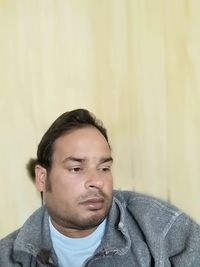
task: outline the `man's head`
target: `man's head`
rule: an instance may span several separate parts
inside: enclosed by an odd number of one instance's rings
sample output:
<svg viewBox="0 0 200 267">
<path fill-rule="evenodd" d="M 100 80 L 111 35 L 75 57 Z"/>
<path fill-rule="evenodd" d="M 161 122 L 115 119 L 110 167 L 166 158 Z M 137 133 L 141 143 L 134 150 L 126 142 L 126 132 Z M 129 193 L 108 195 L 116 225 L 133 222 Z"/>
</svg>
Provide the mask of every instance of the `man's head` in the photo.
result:
<svg viewBox="0 0 200 267">
<path fill-rule="evenodd" d="M 65 234 L 76 232 L 90 231 L 96 227 L 108 214 L 112 200 L 112 175 L 111 170 L 112 160 L 110 147 L 106 131 L 101 122 L 94 117 L 91 113 L 83 109 L 77 109 L 63 114 L 53 123 L 44 135 L 38 147 L 37 158 L 37 163 L 35 167 L 35 176 L 37 189 L 44 194 L 44 200 L 54 225 L 59 230 Z"/>
</svg>

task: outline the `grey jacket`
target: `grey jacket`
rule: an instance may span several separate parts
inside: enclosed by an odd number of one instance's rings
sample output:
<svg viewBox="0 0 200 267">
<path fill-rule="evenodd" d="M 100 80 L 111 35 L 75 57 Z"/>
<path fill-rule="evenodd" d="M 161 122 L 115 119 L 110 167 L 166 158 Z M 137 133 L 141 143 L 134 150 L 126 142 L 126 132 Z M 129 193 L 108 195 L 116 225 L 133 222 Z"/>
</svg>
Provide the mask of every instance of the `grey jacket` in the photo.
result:
<svg viewBox="0 0 200 267">
<path fill-rule="evenodd" d="M 200 267 L 200 226 L 191 220 L 191 219 L 174 207 L 164 202 L 151 197 L 132 192 L 124 191 L 114 191 L 113 203 L 108 217 L 106 231 L 101 243 L 94 255 L 85 262 L 84 266 L 91 267 L 130 267 L 134 266 L 139 267 L 148 267 L 152 266 L 159 267 L 166 267 L 170 266 L 183 267 Z M 0 267 L 27 267 L 58 266 L 56 255 L 53 249 L 49 230 L 48 217 L 48 213 L 45 206 L 35 212 L 25 223 L 22 228 L 9 235 L 0 241 Z"/>
</svg>

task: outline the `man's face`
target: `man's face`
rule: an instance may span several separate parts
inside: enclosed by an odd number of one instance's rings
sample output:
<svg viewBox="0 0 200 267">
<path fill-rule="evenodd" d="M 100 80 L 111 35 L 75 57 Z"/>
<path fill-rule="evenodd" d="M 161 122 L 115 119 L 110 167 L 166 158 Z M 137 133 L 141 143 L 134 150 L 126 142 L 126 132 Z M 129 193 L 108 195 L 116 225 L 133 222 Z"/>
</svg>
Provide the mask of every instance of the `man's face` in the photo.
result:
<svg viewBox="0 0 200 267">
<path fill-rule="evenodd" d="M 57 139 L 54 145 L 52 160 L 52 166 L 45 180 L 44 199 L 52 221 L 55 225 L 64 229 L 65 228 L 83 230 L 95 228 L 105 218 L 109 211 L 112 200 L 112 189 L 113 189 L 111 168 L 112 162 L 111 152 L 108 143 L 102 134 L 95 127 L 88 127 L 75 130 Z"/>
</svg>

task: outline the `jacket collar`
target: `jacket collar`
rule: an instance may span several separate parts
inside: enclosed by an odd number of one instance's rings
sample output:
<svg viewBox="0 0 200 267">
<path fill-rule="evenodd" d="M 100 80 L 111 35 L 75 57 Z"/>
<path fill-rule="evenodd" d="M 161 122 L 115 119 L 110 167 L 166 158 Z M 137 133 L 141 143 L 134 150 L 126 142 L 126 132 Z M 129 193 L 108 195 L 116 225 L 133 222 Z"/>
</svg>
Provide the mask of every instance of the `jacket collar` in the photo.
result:
<svg viewBox="0 0 200 267">
<path fill-rule="evenodd" d="M 100 246 L 97 250 L 96 252 L 96 256 L 99 256 L 106 255 L 106 256 L 115 254 L 120 255 L 126 254 L 126 253 L 129 249 L 131 245 L 131 241 L 127 226 L 126 225 L 126 217 L 125 210 L 122 203 L 121 203 L 114 195 L 111 209 L 109 213 L 106 230 Z"/>
</svg>

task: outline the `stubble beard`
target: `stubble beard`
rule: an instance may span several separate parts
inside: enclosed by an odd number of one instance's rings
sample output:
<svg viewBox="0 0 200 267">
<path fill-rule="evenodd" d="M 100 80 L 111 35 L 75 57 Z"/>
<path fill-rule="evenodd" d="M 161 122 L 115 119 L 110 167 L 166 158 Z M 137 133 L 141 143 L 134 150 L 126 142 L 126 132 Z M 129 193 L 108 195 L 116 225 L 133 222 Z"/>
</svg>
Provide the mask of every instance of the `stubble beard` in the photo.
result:
<svg viewBox="0 0 200 267">
<path fill-rule="evenodd" d="M 54 222 L 64 228 L 68 228 L 76 230 L 88 230 L 92 228 L 94 228 L 101 224 L 101 223 L 107 216 L 110 210 L 112 201 L 112 198 L 108 200 L 105 200 L 105 206 L 104 211 L 103 213 L 99 213 L 99 211 L 95 212 L 91 215 L 86 216 L 88 217 L 81 216 L 80 212 L 79 214 L 75 213 L 71 216 L 70 217 L 66 214 L 65 216 L 60 214 L 55 210 L 54 210 L 50 207 L 47 206 L 48 211 L 50 216 Z"/>
<path fill-rule="evenodd" d="M 105 194 L 100 190 L 99 189 L 98 193 L 89 193 L 86 195 L 80 198 L 78 202 L 80 202 L 88 197 L 92 197 L 90 196 L 96 197 L 98 196 L 103 197 L 104 201 L 104 212 L 100 215 L 98 211 L 94 214 L 86 217 L 81 216 L 80 213 L 82 212 L 76 213 L 78 214 L 74 213 L 71 217 L 67 216 L 67 211 L 66 213 L 65 211 L 66 215 L 61 214 L 58 209 L 56 210 L 52 209 L 46 202 L 46 206 L 49 214 L 53 221 L 58 225 L 59 225 L 64 228 L 67 228 L 79 230 L 86 230 L 97 227 L 107 216 L 110 210 L 112 204 L 112 200 L 113 196 L 111 195 L 110 197 Z M 52 191 L 51 182 L 49 178 L 49 176 L 46 183 L 46 192 L 51 193 Z"/>
</svg>

